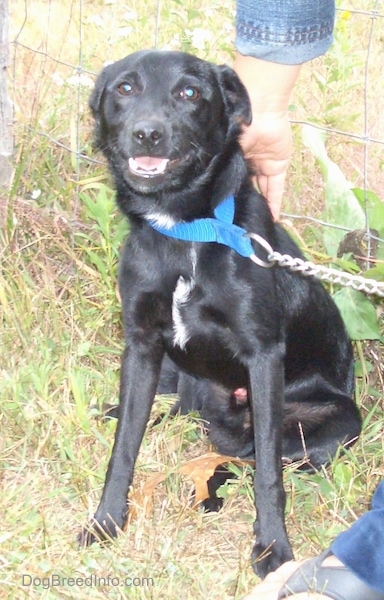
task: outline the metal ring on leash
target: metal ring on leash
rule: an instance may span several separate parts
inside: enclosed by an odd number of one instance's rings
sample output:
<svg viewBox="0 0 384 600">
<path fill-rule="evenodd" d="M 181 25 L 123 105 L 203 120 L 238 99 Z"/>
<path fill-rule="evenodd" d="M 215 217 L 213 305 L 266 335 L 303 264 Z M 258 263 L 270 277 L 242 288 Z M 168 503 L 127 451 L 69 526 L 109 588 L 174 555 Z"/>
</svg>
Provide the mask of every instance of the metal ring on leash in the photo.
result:
<svg viewBox="0 0 384 600">
<path fill-rule="evenodd" d="M 244 236 L 251 238 L 257 242 L 265 249 L 268 254 L 267 259 L 273 254 L 273 249 L 269 243 L 265 239 L 259 235 L 254 233 L 248 233 Z M 257 255 L 253 254 L 249 257 L 253 262 L 259 266 L 266 268 L 270 268 L 274 266 L 274 263 L 270 261 L 268 262 L 264 261 L 256 256 Z"/>
</svg>

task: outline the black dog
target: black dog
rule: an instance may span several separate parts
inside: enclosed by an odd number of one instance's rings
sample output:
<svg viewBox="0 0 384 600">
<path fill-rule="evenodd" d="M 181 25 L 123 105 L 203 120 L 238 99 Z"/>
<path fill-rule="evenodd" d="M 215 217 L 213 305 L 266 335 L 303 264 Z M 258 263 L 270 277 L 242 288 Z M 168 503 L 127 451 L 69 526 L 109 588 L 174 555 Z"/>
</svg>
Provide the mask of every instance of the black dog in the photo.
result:
<svg viewBox="0 0 384 600">
<path fill-rule="evenodd" d="M 250 172 L 238 142 L 241 126 L 252 121 L 248 95 L 234 72 L 180 52 L 140 51 L 103 69 L 89 103 L 96 121 L 96 141 L 108 160 L 117 190 L 117 202 L 132 226 L 121 260 L 120 283 L 127 345 L 122 358 L 119 416 L 116 436 L 102 497 L 90 529 L 81 534 L 81 543 L 89 543 L 98 537 L 114 536 L 127 520 L 127 493 L 132 480 L 134 466 L 151 409 L 165 352 L 183 371 L 213 383 L 204 383 L 201 406 L 211 424 L 211 436 L 221 452 L 244 456 L 255 455 L 256 542 L 253 553 L 254 568 L 261 576 L 293 557 L 284 522 L 285 497 L 282 480 L 282 455 L 294 459 L 303 457 L 303 438 L 309 462 L 316 467 L 328 461 L 340 444 L 352 443 L 360 431 L 360 417 L 353 400 L 353 361 L 351 347 L 337 308 L 320 283 L 279 268 L 265 268 L 246 258 L 245 244 L 265 261 L 265 250 L 242 235 L 244 230 L 260 235 L 276 250 L 298 257 L 301 252 L 281 227 L 273 222 L 268 206 L 251 184 Z M 218 232 L 218 242 L 195 241 L 195 232 L 182 233 L 193 241 L 175 239 L 173 225 L 191 222 Z M 180 400 L 188 410 L 190 400 Z M 234 210 L 234 226 L 228 225 Z"/>
</svg>

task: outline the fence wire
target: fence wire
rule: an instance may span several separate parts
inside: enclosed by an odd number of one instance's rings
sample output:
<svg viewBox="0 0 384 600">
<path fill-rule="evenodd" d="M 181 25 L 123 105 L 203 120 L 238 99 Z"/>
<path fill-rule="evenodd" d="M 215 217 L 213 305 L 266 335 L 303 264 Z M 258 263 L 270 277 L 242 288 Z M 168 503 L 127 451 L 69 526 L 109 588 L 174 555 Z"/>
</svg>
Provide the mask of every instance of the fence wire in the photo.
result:
<svg viewBox="0 0 384 600">
<path fill-rule="evenodd" d="M 201 0 L 193 7 L 185 7 L 176 0 L 151 0 L 139 3 L 121 4 L 114 0 L 86 3 L 82 0 L 64 0 L 59 3 L 52 0 L 13 0 L 10 8 L 13 61 L 11 89 L 16 108 L 16 138 L 22 139 L 22 152 L 38 153 L 39 143 L 49 144 L 58 167 L 68 175 L 68 164 L 73 165 L 69 177 L 76 183 L 76 189 L 72 204 L 73 217 L 76 222 L 79 209 L 78 200 L 81 182 L 104 162 L 90 150 L 91 124 L 87 109 L 87 98 L 95 75 L 106 61 L 114 60 L 142 47 L 170 48 L 191 51 L 211 61 L 230 63 L 233 55 L 233 31 L 234 1 L 230 0 L 205 3 Z M 292 120 L 294 127 L 309 124 L 327 136 L 327 142 L 350 179 L 354 177 L 354 187 L 361 187 L 366 198 L 371 190 L 383 200 L 384 168 L 383 149 L 384 143 L 383 110 L 379 96 L 383 73 L 384 7 L 381 0 L 346 1 L 337 7 L 338 22 L 342 24 L 339 33 L 343 39 L 334 53 L 341 52 L 338 58 L 343 67 L 329 66 L 332 57 L 325 56 L 307 67 L 312 87 L 314 78 L 320 87 L 322 76 L 325 83 L 323 94 L 327 93 L 326 86 L 346 94 L 344 106 L 342 96 L 334 112 L 331 105 L 314 106 L 315 100 L 311 97 L 304 109 L 294 114 Z M 290 210 L 284 216 L 290 219 L 314 224 L 321 228 L 339 229 L 344 227 L 313 213 L 313 202 L 301 212 Z M 373 251 L 371 245 L 384 249 L 384 240 L 370 230 L 371 213 L 370 204 L 365 201 L 366 254 L 369 260 Z M 20 177 L 21 194 L 34 195 L 33 180 L 29 185 Z M 319 177 L 307 175 L 306 189 L 319 189 Z M 354 94 L 362 100 L 361 114 L 355 115 Z M 344 117 L 342 127 L 334 116 L 337 108 Z M 49 105 L 55 114 L 47 117 L 43 107 Z M 352 26 L 359 34 L 358 39 L 350 40 Z M 362 82 L 361 89 L 352 91 L 355 80 Z M 64 124 L 66 118 L 71 127 L 60 127 L 60 118 Z M 51 174 L 46 180 L 50 186 L 55 179 Z M 69 108 L 65 107 L 68 96 L 71 100 Z M 323 71 L 328 69 L 328 75 L 324 78 Z M 28 163 L 31 157 L 22 159 Z M 60 100 L 60 85 L 63 92 Z"/>
</svg>

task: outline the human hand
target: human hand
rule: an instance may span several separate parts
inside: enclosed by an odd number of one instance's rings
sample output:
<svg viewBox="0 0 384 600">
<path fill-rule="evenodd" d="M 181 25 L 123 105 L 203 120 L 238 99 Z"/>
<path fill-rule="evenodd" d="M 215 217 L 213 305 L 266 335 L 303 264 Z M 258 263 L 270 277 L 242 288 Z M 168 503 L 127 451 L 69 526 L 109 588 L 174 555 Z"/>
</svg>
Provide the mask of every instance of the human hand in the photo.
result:
<svg viewBox="0 0 384 600">
<path fill-rule="evenodd" d="M 291 127 L 288 118 L 287 112 L 271 113 L 255 115 L 250 126 L 246 128 L 240 140 L 245 155 L 250 161 L 253 167 L 258 187 L 261 193 L 267 200 L 275 220 L 279 219 L 284 190 L 286 175 L 290 160 L 292 145 Z"/>
<path fill-rule="evenodd" d="M 300 71 L 300 65 L 287 65 L 274 63 L 237 53 L 234 65 L 235 70 L 247 89 L 251 104 L 252 112 L 252 124 L 245 129 L 240 141 L 246 156 L 252 163 L 257 183 L 261 193 L 266 197 L 274 218 L 278 221 L 283 196 L 286 174 L 290 159 L 292 142 L 291 129 L 288 117 L 288 107 L 291 93 Z"/>
</svg>

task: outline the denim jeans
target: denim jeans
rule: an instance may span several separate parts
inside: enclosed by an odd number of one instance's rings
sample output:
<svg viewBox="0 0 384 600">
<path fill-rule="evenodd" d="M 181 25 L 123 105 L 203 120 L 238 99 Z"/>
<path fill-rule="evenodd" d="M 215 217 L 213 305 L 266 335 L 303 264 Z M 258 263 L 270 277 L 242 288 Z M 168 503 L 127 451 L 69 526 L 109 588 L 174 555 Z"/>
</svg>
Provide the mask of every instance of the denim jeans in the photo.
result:
<svg viewBox="0 0 384 600">
<path fill-rule="evenodd" d="M 378 486 L 372 500 L 372 509 L 363 515 L 346 531 L 340 534 L 335 540 L 331 547 L 332 553 L 351 571 L 362 580 L 370 587 L 376 590 L 384 593 L 384 479 Z"/>
<path fill-rule="evenodd" d="M 325 53 L 332 43 L 335 12 L 335 0 L 237 0 L 236 23 L 236 48 L 241 54 L 283 64 L 301 64 Z"/>
</svg>

